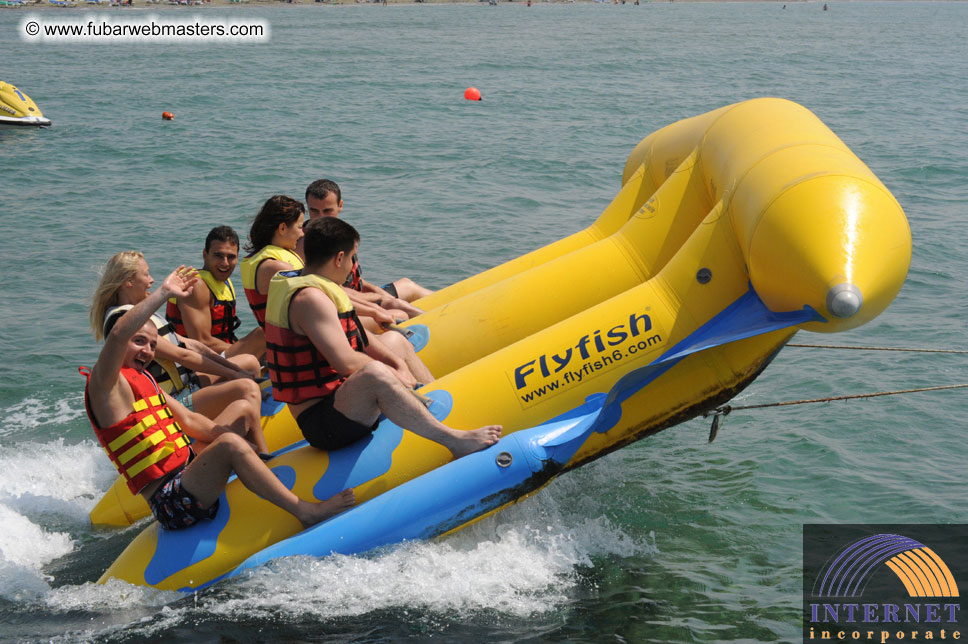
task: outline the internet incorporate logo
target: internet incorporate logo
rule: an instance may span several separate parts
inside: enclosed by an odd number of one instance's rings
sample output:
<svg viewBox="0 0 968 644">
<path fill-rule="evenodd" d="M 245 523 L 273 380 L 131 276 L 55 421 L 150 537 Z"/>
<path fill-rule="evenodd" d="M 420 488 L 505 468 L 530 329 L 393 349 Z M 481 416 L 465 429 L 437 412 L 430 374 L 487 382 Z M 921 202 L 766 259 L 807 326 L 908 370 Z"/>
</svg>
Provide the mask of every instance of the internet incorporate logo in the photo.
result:
<svg viewBox="0 0 968 644">
<path fill-rule="evenodd" d="M 934 551 L 916 540 L 896 534 L 878 534 L 855 541 L 842 549 L 818 579 L 819 587 L 814 593 L 816 597 L 859 597 L 872 574 L 883 564 L 895 573 L 911 597 L 959 597 L 958 588 L 954 578 L 948 567 Z"/>
<path fill-rule="evenodd" d="M 965 574 L 968 557 L 968 529 L 960 525 L 859 526 L 804 525 L 804 642 L 829 641 L 925 641 L 961 639 L 961 608 L 957 578 Z"/>
</svg>

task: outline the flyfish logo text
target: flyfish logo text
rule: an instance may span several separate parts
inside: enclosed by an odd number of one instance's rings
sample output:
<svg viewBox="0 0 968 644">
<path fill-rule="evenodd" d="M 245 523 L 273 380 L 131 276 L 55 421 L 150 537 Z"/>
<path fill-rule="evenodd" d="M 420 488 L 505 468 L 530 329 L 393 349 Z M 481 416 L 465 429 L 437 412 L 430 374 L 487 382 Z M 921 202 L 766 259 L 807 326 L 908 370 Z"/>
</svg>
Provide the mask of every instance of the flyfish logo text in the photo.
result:
<svg viewBox="0 0 968 644">
<path fill-rule="evenodd" d="M 521 403 L 527 406 L 564 390 L 613 366 L 624 359 L 635 356 L 663 343 L 661 334 L 654 332 L 651 317 L 645 313 L 631 313 L 628 318 L 606 330 L 598 329 L 581 336 L 570 345 L 557 352 L 540 355 L 516 367 L 510 376 Z"/>
</svg>

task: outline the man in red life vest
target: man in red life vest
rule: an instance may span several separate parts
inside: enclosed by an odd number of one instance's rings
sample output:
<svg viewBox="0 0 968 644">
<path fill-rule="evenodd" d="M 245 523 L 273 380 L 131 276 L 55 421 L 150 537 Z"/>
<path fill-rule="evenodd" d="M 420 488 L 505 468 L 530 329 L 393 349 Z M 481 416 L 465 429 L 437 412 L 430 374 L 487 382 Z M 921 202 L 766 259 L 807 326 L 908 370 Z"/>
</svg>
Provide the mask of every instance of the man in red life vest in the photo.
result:
<svg viewBox="0 0 968 644">
<path fill-rule="evenodd" d="M 320 449 L 337 449 L 366 436 L 376 428 L 381 412 L 397 425 L 444 446 L 457 458 L 492 445 L 499 440 L 502 428 L 496 424 L 465 431 L 449 428 L 436 420 L 418 399 L 409 393 L 416 382 L 403 360 L 379 343 L 369 343 L 351 302 L 341 287 L 352 267 L 360 236 L 351 225 L 335 217 L 322 217 L 311 221 L 305 228 L 306 265 L 302 271 L 277 273 L 270 282 L 266 313 L 267 366 L 276 400 L 287 402 L 309 444 Z"/>
<path fill-rule="evenodd" d="M 157 342 L 157 331 L 149 316 L 169 297 L 187 297 L 198 279 L 195 269 L 180 267 L 166 278 L 161 287 L 123 315 L 108 335 L 97 362 L 89 373 L 85 396 L 86 408 L 97 438 L 128 483 L 130 491 L 143 495 L 162 526 L 168 529 L 180 529 L 216 515 L 219 499 L 233 470 L 248 489 L 293 514 L 308 527 L 352 506 L 355 500 L 352 490 L 346 490 L 322 502 L 308 502 L 297 497 L 276 478 L 244 438 L 245 427 L 223 425 L 190 411 L 173 399 L 166 399 L 145 369 L 152 360 Z M 209 445 L 196 456 L 188 445 L 186 435 Z M 229 406 L 223 414 L 229 414 L 235 404 L 248 404 L 241 400 Z M 244 418 L 244 414 L 235 413 L 234 418 Z"/>
<path fill-rule="evenodd" d="M 230 278 L 238 263 L 239 253 L 239 239 L 237 234 L 230 226 L 217 226 L 207 234 L 203 256 L 203 268 L 199 272 L 200 279 L 188 297 L 169 299 L 165 315 L 178 334 L 197 340 L 226 357 L 248 353 L 260 358 L 265 352 L 265 338 L 261 328 L 257 328 L 239 340 L 234 331 L 241 323 L 236 314 L 237 301 L 234 286 Z"/>
</svg>

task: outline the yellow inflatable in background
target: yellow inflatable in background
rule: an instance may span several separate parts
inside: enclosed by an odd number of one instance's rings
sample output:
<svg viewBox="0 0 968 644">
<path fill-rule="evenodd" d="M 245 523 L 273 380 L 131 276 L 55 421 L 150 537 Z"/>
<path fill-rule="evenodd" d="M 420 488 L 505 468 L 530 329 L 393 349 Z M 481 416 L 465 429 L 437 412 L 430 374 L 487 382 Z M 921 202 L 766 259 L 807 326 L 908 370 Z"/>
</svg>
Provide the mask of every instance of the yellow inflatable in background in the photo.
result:
<svg viewBox="0 0 968 644">
<path fill-rule="evenodd" d="M 0 81 L 0 127 L 48 127 L 52 124 L 50 119 L 46 118 L 33 100 L 13 85 Z"/>
<path fill-rule="evenodd" d="M 806 108 L 781 99 L 755 99 L 670 125 L 644 139 L 629 157 L 620 194 L 590 229 L 417 302 L 429 312 L 405 325 L 421 342 L 420 355 L 439 379 L 421 391 L 434 400 L 430 411 L 450 426 L 466 429 L 499 422 L 506 429 L 500 443 L 454 462 L 446 450 L 384 420 L 371 437 L 331 454 L 303 446 L 274 457 L 269 466 L 300 497 L 322 499 L 352 486 L 360 505 L 304 532 L 293 517 L 249 493 L 237 481 L 229 485 L 216 519 L 183 531 L 167 532 L 151 524 L 102 576 L 179 591 L 200 588 L 275 557 L 299 554 L 355 553 L 404 539 L 428 538 L 458 529 L 538 490 L 558 474 L 719 405 L 750 383 L 799 328 L 825 332 L 845 331 L 871 319 L 887 307 L 902 286 L 910 261 L 910 232 L 901 207 L 871 171 Z"/>
</svg>

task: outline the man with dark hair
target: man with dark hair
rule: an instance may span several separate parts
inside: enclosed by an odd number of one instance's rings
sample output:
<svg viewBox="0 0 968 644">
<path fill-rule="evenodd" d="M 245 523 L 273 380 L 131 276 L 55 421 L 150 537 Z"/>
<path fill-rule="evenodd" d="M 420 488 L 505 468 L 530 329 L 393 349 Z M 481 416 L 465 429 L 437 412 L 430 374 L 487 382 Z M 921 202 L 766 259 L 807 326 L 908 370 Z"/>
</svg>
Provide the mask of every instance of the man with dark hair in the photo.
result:
<svg viewBox="0 0 968 644">
<path fill-rule="evenodd" d="M 183 266 L 169 275 L 160 288 L 125 313 L 107 335 L 104 346 L 93 369 L 81 372 L 88 377 L 84 406 L 98 440 L 127 482 L 130 492 L 143 495 L 162 527 L 171 530 L 185 528 L 216 516 L 219 499 L 231 475 L 235 473 L 246 488 L 296 516 L 304 526 L 308 527 L 352 506 L 356 500 L 352 490 L 345 490 L 322 502 L 302 499 L 287 488 L 265 465 L 244 437 L 254 428 L 246 427 L 245 400 L 238 400 L 213 420 L 189 410 L 175 400 L 166 398 L 146 369 L 153 359 L 158 339 L 156 325 L 149 318 L 168 296 L 186 297 L 197 283 L 195 270 Z M 186 437 L 208 446 L 196 455 Z"/>
<path fill-rule="evenodd" d="M 344 286 L 356 292 L 348 294 L 355 303 L 368 303 L 376 305 L 384 309 L 402 311 L 409 319 L 423 312 L 410 303 L 433 292 L 423 287 L 409 278 L 401 278 L 379 287 L 363 279 L 358 258 L 354 255 L 354 264 Z M 312 183 L 307 187 L 305 196 L 310 220 L 320 217 L 338 217 L 343 207 L 340 188 L 335 182 L 327 179 L 320 179 Z"/>
<path fill-rule="evenodd" d="M 314 206 L 309 209 L 311 219 L 322 217 L 337 217 L 342 208 L 343 204 L 341 196 L 341 189 L 337 183 L 328 179 L 320 179 L 313 182 L 307 187 L 305 195 L 307 201 L 313 200 Z"/>
<path fill-rule="evenodd" d="M 340 285 L 350 273 L 360 237 L 352 226 L 334 217 L 319 217 L 305 227 L 304 245 L 307 263 L 302 271 L 277 273 L 270 283 L 266 312 L 267 366 L 276 399 L 289 403 L 291 411 L 309 444 L 320 449 L 338 449 L 366 436 L 376 428 L 381 413 L 397 425 L 445 446 L 458 458 L 487 447 L 499 441 L 502 428 L 494 424 L 467 431 L 453 429 L 437 421 L 417 398 L 410 393 L 416 382 L 403 360 L 380 343 L 369 343 L 352 303 Z"/>
<path fill-rule="evenodd" d="M 258 327 L 240 340 L 234 333 L 241 323 L 237 315 L 237 301 L 234 286 L 230 278 L 238 263 L 239 255 L 239 237 L 230 226 L 217 226 L 207 234 L 203 256 L 203 268 L 198 272 L 201 279 L 188 297 L 169 299 L 165 315 L 178 334 L 197 340 L 227 357 L 248 353 L 261 358 L 265 351 L 265 340 L 263 331 Z"/>
</svg>

